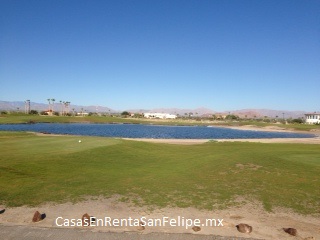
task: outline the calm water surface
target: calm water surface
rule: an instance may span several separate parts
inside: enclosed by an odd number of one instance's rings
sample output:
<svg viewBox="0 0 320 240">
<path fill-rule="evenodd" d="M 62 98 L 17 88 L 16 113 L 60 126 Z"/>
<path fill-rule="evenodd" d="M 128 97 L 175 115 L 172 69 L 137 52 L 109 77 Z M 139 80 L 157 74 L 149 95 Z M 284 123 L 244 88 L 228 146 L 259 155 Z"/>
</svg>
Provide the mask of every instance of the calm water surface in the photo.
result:
<svg viewBox="0 0 320 240">
<path fill-rule="evenodd" d="M 0 125 L 0 130 L 9 131 L 24 131 L 45 132 L 55 134 L 65 134 L 78 135 L 95 136 L 114 137 L 137 138 L 152 138 L 175 139 L 235 139 L 239 138 L 241 139 L 252 138 L 305 138 L 314 137 L 314 134 L 304 134 L 277 132 L 265 132 L 259 131 L 239 130 L 216 127 L 194 126 L 165 126 L 151 125 L 129 124 L 67 124 L 45 123 L 39 123 L 35 124 L 8 124 Z"/>
</svg>

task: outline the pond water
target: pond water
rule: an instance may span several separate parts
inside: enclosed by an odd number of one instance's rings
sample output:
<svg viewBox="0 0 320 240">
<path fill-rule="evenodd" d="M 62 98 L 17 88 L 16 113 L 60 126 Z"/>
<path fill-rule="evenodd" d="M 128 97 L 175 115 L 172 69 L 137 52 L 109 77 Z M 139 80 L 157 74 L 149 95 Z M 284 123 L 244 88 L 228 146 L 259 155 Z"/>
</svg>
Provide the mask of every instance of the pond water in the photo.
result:
<svg viewBox="0 0 320 240">
<path fill-rule="evenodd" d="M 0 125 L 0 130 L 7 131 L 24 131 L 43 132 L 55 134 L 83 135 L 90 136 L 118 137 L 131 138 L 141 138 L 174 139 L 235 139 L 264 138 L 309 138 L 315 136 L 312 134 L 289 133 L 281 132 L 269 132 L 246 130 L 240 130 L 218 127 L 194 126 L 165 126 L 153 125 L 131 124 L 67 124 L 45 123 L 37 123 L 35 124 L 6 124 Z"/>
</svg>

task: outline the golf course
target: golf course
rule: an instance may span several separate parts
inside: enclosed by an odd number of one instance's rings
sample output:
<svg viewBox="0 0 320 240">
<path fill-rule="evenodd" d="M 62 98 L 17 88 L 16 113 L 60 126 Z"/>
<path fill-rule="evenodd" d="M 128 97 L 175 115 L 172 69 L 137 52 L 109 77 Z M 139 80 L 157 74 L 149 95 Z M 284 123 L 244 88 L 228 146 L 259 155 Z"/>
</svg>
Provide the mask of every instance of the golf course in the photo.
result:
<svg viewBox="0 0 320 240">
<path fill-rule="evenodd" d="M 0 136 L 1 155 L 0 160 L 1 175 L 0 180 L 0 203 L 9 207 L 28 206 L 35 206 L 48 202 L 62 203 L 68 201 L 77 202 L 87 197 L 102 197 L 107 198 L 117 195 L 121 195 L 120 201 L 133 203 L 138 206 L 163 207 L 169 206 L 182 208 L 191 207 L 209 210 L 223 209 L 244 204 L 239 199 L 261 202 L 265 210 L 271 212 L 277 207 L 287 208 L 298 213 L 310 215 L 320 215 L 320 149 L 318 144 L 293 144 L 234 142 L 222 142 L 210 141 L 206 143 L 194 145 L 186 145 L 144 142 L 112 138 L 71 136 L 40 136 L 33 133 L 21 132 L 11 132 L 1 131 Z"/>
<path fill-rule="evenodd" d="M 3 226 L 18 225 L 34 226 L 29 220 L 36 210 L 46 213 L 47 218 L 39 223 L 39 227 L 48 228 L 57 227 L 56 218 L 79 218 L 86 212 L 100 218 L 108 217 L 117 219 L 130 217 L 154 219 L 167 217 L 175 219 L 179 216 L 190 219 L 199 219 L 204 222 L 208 219 L 216 218 L 223 219 L 223 227 L 203 226 L 199 234 L 243 237 L 242 233 L 238 232 L 235 226 L 241 222 L 249 223 L 255 229 L 248 237 L 259 239 L 286 239 L 291 236 L 282 231 L 282 227 L 296 227 L 302 237 L 319 237 L 320 195 L 320 155 L 318 126 L 297 125 L 299 129 L 292 126 L 288 129 L 282 125 L 241 125 L 228 124 L 221 127 L 243 130 L 303 133 L 312 133 L 315 137 L 299 138 L 231 139 L 165 139 L 131 138 L 74 135 L 10 130 L 0 130 L 0 208 L 7 210 L 1 215 L 0 222 Z M 56 119 L 62 124 L 70 125 L 66 119 L 37 117 L 31 119 L 10 117 L 6 119 L 2 117 L 2 123 L 51 122 Z M 189 228 L 164 226 L 152 227 L 148 226 L 142 233 L 167 232 L 176 234 L 195 233 Z M 128 232 L 142 231 L 134 227 L 100 227 L 91 228 L 95 231 Z M 76 120 L 83 124 L 86 118 L 70 118 L 70 123 Z M 177 122 L 163 121 L 164 125 L 173 125 Z M 88 118 L 89 122 L 99 122 L 94 118 Z M 149 124 L 163 124 L 158 121 L 153 121 Z M 188 125 L 187 121 L 177 124 Z M 133 120 L 122 119 L 127 123 Z M 106 121 L 112 123 L 111 118 Z"/>
</svg>

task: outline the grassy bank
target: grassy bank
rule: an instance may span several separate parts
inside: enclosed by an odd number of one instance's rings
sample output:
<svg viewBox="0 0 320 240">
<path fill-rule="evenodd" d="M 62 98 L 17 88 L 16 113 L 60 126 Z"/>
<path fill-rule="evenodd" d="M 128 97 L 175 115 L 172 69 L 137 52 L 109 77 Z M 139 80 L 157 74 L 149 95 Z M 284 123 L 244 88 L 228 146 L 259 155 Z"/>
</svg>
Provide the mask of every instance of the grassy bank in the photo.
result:
<svg viewBox="0 0 320 240">
<path fill-rule="evenodd" d="M 12 114 L 8 115 L 0 115 L 0 124 L 8 124 L 31 123 L 29 122 L 38 123 L 121 123 L 144 124 L 149 124 L 172 125 L 195 125 L 196 121 L 175 120 L 171 120 L 153 119 L 153 120 L 142 118 L 125 118 L 117 116 L 116 117 L 108 116 L 49 116 L 31 115 L 21 114 L 17 115 Z M 198 125 L 207 125 L 200 122 L 198 122 Z"/>
<path fill-rule="evenodd" d="M 190 206 L 207 209 L 223 208 L 238 204 L 237 199 L 243 198 L 260 201 L 268 211 L 277 206 L 290 208 L 298 212 L 306 214 L 320 214 L 320 152 L 319 145 L 242 143 L 218 143 L 212 142 L 200 145 L 179 145 L 159 144 L 94 137 L 52 136 L 36 136 L 28 133 L 0 132 L 0 190 L 0 203 L 10 206 L 37 205 L 46 202 L 60 202 L 68 200 L 76 201 L 85 196 L 103 196 L 108 197 L 118 193 L 123 196 L 122 201 L 132 200 L 137 204 L 163 206 L 171 205 L 181 207 L 186 207 Z M 79 138 L 83 141 L 78 143 Z"/>
</svg>

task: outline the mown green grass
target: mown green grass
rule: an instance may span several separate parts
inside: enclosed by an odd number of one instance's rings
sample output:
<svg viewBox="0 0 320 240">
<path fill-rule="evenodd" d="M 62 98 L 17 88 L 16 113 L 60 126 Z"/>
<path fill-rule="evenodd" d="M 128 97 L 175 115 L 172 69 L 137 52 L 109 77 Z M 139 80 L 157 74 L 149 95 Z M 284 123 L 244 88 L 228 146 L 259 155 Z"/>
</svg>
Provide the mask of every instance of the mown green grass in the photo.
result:
<svg viewBox="0 0 320 240">
<path fill-rule="evenodd" d="M 27 123 L 31 121 L 40 123 L 111 123 L 113 122 L 118 123 L 129 122 L 125 119 L 127 118 L 116 117 L 106 116 L 108 117 L 92 116 L 86 116 L 82 117 L 76 116 L 46 116 L 34 115 L 20 114 L 16 115 L 12 114 L 8 114 L 6 115 L 2 115 L 0 118 L 0 124 L 19 123 Z M 135 122 L 139 122 L 138 118 L 129 120 L 134 123 Z"/>
<path fill-rule="evenodd" d="M 109 197 L 115 194 L 119 194 L 123 196 L 122 200 L 130 200 L 139 205 L 160 206 L 196 207 L 202 209 L 211 209 L 224 208 L 238 204 L 237 199 L 244 198 L 251 201 L 262 202 L 266 210 L 270 211 L 275 207 L 285 207 L 304 214 L 320 214 L 320 145 L 298 144 L 273 144 L 229 142 L 221 143 L 212 142 L 199 145 L 180 145 L 158 144 L 117 139 L 94 137 L 54 136 L 37 136 L 26 133 L 0 132 L 0 203 L 10 206 L 37 205 L 46 202 L 78 201 L 87 196 L 102 196 Z"/>
</svg>

